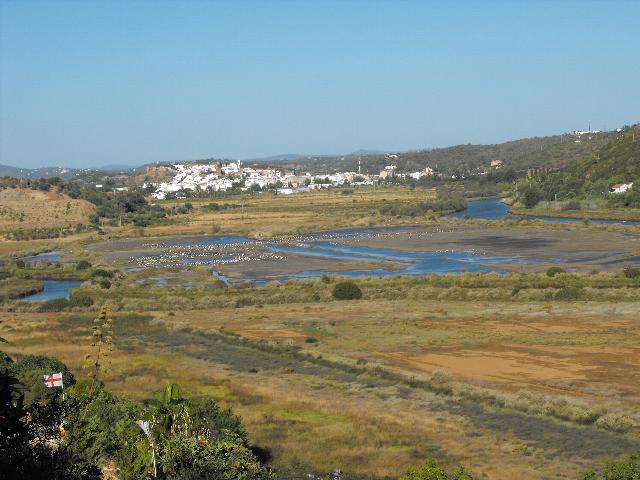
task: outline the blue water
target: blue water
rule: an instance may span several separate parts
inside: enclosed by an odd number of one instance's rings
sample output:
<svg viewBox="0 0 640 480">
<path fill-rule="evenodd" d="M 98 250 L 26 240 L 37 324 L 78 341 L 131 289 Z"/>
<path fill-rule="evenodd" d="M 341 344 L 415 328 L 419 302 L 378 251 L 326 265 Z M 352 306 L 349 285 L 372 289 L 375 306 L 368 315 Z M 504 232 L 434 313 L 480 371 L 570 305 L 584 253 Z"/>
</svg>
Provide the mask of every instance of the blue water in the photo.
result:
<svg viewBox="0 0 640 480">
<path fill-rule="evenodd" d="M 394 268 L 384 268 L 344 271 L 320 270 L 309 270 L 299 273 L 286 275 L 286 278 L 301 278 L 316 277 L 325 274 L 335 274 L 354 277 L 440 274 L 459 272 L 486 272 L 491 271 L 503 273 L 498 264 L 528 264 L 537 263 L 537 260 L 518 256 L 502 256 L 484 255 L 466 251 L 427 252 L 421 251 L 402 251 L 385 248 L 345 245 L 327 241 L 312 241 L 304 246 L 293 246 L 273 244 L 268 245 L 273 251 L 334 259 L 339 260 L 393 262 Z M 277 273 L 271 278 L 278 278 Z"/>
<path fill-rule="evenodd" d="M 25 262 L 44 261 L 50 261 L 52 262 L 60 260 L 61 256 L 60 252 L 48 252 L 30 256 L 20 258 Z"/>
<path fill-rule="evenodd" d="M 467 215 L 472 218 L 495 220 L 509 218 L 525 218 L 535 220 L 564 223 L 580 223 L 584 221 L 584 218 L 556 217 L 534 215 L 520 216 L 511 214 L 509 205 L 503 203 L 501 199 L 488 199 L 469 202 L 466 210 L 450 214 L 449 217 L 454 218 L 463 218 Z M 589 223 L 594 224 L 617 224 L 635 226 L 640 225 L 640 221 L 630 221 L 607 219 L 588 219 Z"/>
<path fill-rule="evenodd" d="M 44 290 L 36 294 L 24 298 L 23 301 L 33 302 L 44 301 L 63 298 L 68 299 L 70 295 L 70 289 L 77 288 L 81 285 L 82 281 L 62 280 L 44 280 L 43 282 Z"/>
<path fill-rule="evenodd" d="M 603 265 L 614 265 L 626 263 L 639 263 L 640 265 L 640 256 L 632 256 L 634 257 L 629 257 L 608 261 L 603 263 Z"/>
<path fill-rule="evenodd" d="M 501 201 L 501 199 L 489 199 L 483 200 L 469 202 L 466 210 L 450 214 L 449 217 L 454 218 L 463 218 L 468 215 L 472 218 L 485 219 L 501 219 L 509 217 L 510 206 Z"/>
</svg>

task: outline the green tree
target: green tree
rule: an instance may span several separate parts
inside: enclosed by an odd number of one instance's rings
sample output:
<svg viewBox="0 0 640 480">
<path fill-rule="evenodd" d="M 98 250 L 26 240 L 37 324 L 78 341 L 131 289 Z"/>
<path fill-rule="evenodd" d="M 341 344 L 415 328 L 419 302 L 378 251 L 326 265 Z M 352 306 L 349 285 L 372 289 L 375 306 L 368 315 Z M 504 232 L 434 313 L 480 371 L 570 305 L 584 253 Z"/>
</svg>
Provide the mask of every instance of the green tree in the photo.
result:
<svg viewBox="0 0 640 480">
<path fill-rule="evenodd" d="M 529 209 L 535 207 L 542 199 L 542 193 L 536 182 L 529 182 L 527 183 L 521 184 L 519 192 L 521 201 L 525 208 Z"/>
</svg>

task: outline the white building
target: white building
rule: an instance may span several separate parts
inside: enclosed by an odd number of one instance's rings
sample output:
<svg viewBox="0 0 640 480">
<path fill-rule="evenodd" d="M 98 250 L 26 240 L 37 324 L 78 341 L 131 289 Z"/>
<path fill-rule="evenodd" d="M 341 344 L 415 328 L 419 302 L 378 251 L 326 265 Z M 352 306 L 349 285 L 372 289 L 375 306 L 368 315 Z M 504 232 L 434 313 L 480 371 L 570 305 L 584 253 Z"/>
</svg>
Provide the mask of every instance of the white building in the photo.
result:
<svg viewBox="0 0 640 480">
<path fill-rule="evenodd" d="M 614 193 L 619 194 L 624 193 L 631 189 L 633 185 L 633 182 L 629 183 L 622 183 L 614 185 L 611 188 L 611 192 Z"/>
</svg>

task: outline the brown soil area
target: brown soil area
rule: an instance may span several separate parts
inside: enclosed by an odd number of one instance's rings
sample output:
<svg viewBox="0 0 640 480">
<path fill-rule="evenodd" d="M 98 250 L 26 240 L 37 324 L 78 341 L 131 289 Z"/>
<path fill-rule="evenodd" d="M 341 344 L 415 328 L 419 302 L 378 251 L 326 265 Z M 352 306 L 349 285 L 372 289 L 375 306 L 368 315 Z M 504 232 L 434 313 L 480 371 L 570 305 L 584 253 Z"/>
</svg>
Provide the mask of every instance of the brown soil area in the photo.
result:
<svg viewBox="0 0 640 480">
<path fill-rule="evenodd" d="M 0 191 L 0 229 L 11 230 L 22 228 L 26 229 L 31 228 L 58 227 L 71 226 L 79 224 L 87 224 L 89 218 L 95 207 L 90 203 L 84 200 L 73 199 L 65 195 L 55 192 L 46 192 L 27 189 L 7 189 Z"/>
<path fill-rule="evenodd" d="M 488 345 L 484 347 L 470 348 L 454 347 L 411 355 L 406 352 L 376 353 L 390 368 L 406 371 L 431 373 L 438 370 L 449 372 L 457 379 L 510 391 L 529 389 L 557 394 L 587 395 L 592 394 L 605 397 L 620 395 L 640 401 L 640 348 L 595 348 L 591 347 L 557 348 L 545 346 L 499 345 Z"/>
</svg>

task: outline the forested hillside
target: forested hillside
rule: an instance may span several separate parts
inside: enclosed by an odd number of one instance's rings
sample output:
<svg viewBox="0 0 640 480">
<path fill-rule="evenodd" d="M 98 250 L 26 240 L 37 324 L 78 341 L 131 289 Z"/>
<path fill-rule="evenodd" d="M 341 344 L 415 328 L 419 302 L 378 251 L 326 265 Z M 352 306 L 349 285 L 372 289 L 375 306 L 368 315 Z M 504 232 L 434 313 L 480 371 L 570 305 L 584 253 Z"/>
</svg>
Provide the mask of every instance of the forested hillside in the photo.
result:
<svg viewBox="0 0 640 480">
<path fill-rule="evenodd" d="M 427 165 L 444 173 L 458 173 L 464 175 L 473 173 L 489 165 L 492 160 L 501 160 L 507 166 L 524 173 L 530 168 L 539 168 L 544 167 L 553 169 L 564 168 L 576 161 L 595 152 L 616 134 L 610 132 L 604 132 L 587 137 L 578 138 L 569 134 L 515 140 L 499 144 L 483 145 L 464 144 L 449 147 L 396 153 L 397 157 L 378 155 L 356 156 L 358 155 L 316 157 L 276 163 L 279 167 L 294 168 L 312 171 L 345 170 L 357 171 L 359 159 L 361 163 L 363 173 L 375 174 L 391 163 L 397 165 L 399 171 L 414 171 L 424 169 Z"/>
<path fill-rule="evenodd" d="M 640 126 L 636 125 L 618 137 L 604 145 L 597 151 L 595 156 L 586 157 L 569 170 L 569 174 L 577 178 L 583 178 L 587 181 L 595 182 L 602 181 L 609 183 L 632 182 L 640 178 Z"/>
<path fill-rule="evenodd" d="M 527 207 L 534 207 L 539 201 L 568 200 L 579 200 L 605 201 L 611 206 L 640 208 L 640 125 L 635 125 L 618 134 L 591 154 L 584 157 L 562 172 L 542 174 L 529 179 L 521 180 L 518 184 L 518 195 Z M 623 193 L 612 193 L 612 187 L 618 184 L 633 184 L 632 188 Z"/>
</svg>

